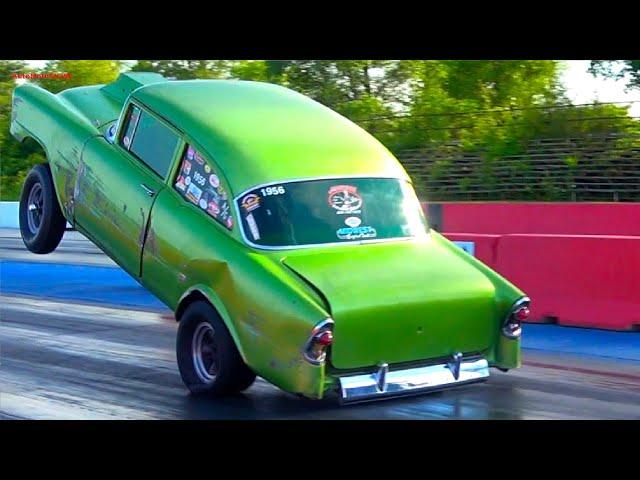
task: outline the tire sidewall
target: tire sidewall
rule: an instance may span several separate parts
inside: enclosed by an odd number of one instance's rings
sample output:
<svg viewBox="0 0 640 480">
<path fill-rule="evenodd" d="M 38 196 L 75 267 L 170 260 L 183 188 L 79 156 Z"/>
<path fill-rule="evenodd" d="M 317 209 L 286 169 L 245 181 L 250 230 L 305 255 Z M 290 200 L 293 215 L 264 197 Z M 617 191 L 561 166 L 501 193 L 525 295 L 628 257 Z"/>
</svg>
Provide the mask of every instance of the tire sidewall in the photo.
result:
<svg viewBox="0 0 640 480">
<path fill-rule="evenodd" d="M 235 380 L 233 376 L 237 373 L 234 367 L 240 359 L 234 342 L 225 325 L 215 310 L 205 302 L 197 301 L 187 307 L 180 320 L 176 343 L 176 351 L 179 370 L 184 383 L 192 393 L 202 393 L 223 394 L 228 393 Z M 192 353 L 194 333 L 198 325 L 204 321 L 210 324 L 214 331 L 214 340 L 218 353 L 219 368 L 218 373 L 211 383 L 204 383 L 197 374 L 194 366 Z"/>
<path fill-rule="evenodd" d="M 61 212 L 52 179 L 50 168 L 48 164 L 41 164 L 35 166 L 30 172 L 25 180 L 21 193 L 19 205 L 19 225 L 23 242 L 28 249 L 35 253 L 49 253 L 58 245 L 66 227 L 66 220 Z M 37 233 L 33 235 L 28 226 L 28 199 L 33 186 L 38 183 L 41 185 L 43 197 L 43 211 L 40 225 Z"/>
</svg>

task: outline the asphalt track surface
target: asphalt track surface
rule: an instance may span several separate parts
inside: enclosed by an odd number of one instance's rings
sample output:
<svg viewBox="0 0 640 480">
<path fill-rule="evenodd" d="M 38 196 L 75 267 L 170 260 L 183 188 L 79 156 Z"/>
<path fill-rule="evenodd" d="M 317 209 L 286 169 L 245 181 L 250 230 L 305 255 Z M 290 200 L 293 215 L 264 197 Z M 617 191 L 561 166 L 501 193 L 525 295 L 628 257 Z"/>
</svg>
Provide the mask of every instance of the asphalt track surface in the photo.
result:
<svg viewBox="0 0 640 480">
<path fill-rule="evenodd" d="M 488 382 L 420 396 L 342 407 L 330 401 L 306 401 L 284 392 L 260 379 L 242 395 L 221 399 L 193 397 L 183 388 L 175 362 L 174 342 L 177 326 L 170 312 L 77 233 L 69 231 L 56 253 L 43 256 L 32 255 L 25 250 L 15 231 L 0 229 L 0 419 L 447 419 L 640 419 L 640 333 L 612 332 L 527 324 L 524 334 L 524 367 L 506 374 L 493 370 Z"/>
</svg>

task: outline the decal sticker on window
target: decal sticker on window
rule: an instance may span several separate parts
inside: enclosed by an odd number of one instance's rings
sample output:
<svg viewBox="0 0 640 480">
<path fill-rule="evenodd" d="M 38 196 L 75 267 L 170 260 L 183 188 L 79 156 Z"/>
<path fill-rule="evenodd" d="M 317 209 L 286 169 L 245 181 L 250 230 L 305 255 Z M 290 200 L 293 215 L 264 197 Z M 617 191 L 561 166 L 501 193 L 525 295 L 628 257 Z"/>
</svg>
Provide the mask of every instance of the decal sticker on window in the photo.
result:
<svg viewBox="0 0 640 480">
<path fill-rule="evenodd" d="M 202 190 L 199 188 L 193 183 L 191 183 L 187 191 L 186 197 L 194 203 L 197 204 L 202 194 Z"/>
<path fill-rule="evenodd" d="M 260 197 L 255 194 L 247 194 L 242 200 L 241 204 L 244 210 L 248 213 L 256 209 L 260 206 Z"/>
<path fill-rule="evenodd" d="M 260 235 L 258 227 L 252 213 L 249 214 L 245 216 L 246 220 L 253 238 L 253 240 L 258 240 L 260 239 Z"/>
<path fill-rule="evenodd" d="M 212 216 L 217 218 L 220 212 L 219 204 L 214 201 L 209 201 L 208 203 L 207 212 Z"/>
<path fill-rule="evenodd" d="M 211 174 L 209 177 L 209 181 L 210 185 L 214 187 L 214 188 L 218 188 L 220 184 L 218 176 L 215 174 Z"/>
<path fill-rule="evenodd" d="M 328 194 L 328 202 L 331 207 L 336 210 L 336 214 L 355 214 L 360 213 L 362 204 L 362 198 L 357 191 L 357 187 L 349 185 L 338 185 L 330 187 Z"/>
<path fill-rule="evenodd" d="M 347 217 L 345 220 L 345 224 L 350 227 L 356 227 L 360 226 L 361 222 L 361 219 L 358 217 Z"/>
<path fill-rule="evenodd" d="M 186 190 L 185 178 L 182 176 L 180 176 L 177 181 L 176 184 L 176 188 L 183 192 Z"/>
<path fill-rule="evenodd" d="M 201 187 L 203 187 L 204 186 L 206 182 L 206 178 L 202 174 L 197 171 L 195 171 L 193 177 L 194 182 Z"/>
<path fill-rule="evenodd" d="M 378 235 L 375 229 L 369 226 L 362 226 L 360 227 L 344 227 L 339 229 L 336 233 L 338 238 L 342 240 L 354 240 L 361 239 L 374 238 Z"/>
<path fill-rule="evenodd" d="M 191 146 L 187 146 L 183 155 L 180 171 L 176 180 L 175 187 L 188 200 L 198 206 L 214 219 L 229 229 L 233 229 L 233 221 L 226 193 L 222 185 L 219 177 L 212 164 L 201 155 Z"/>
<path fill-rule="evenodd" d="M 274 187 L 268 187 L 260 189 L 262 196 L 281 195 L 286 193 L 284 186 L 272 186 Z"/>
</svg>

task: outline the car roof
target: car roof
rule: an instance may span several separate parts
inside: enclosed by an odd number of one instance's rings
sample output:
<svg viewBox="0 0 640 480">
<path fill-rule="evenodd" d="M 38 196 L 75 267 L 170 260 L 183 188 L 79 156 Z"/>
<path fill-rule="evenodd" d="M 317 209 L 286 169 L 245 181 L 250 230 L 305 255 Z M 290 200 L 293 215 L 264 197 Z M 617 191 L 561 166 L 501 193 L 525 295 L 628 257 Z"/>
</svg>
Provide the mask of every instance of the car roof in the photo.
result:
<svg viewBox="0 0 640 480">
<path fill-rule="evenodd" d="M 259 82 L 223 80 L 187 80 L 153 83 L 136 89 L 131 96 L 174 125 L 197 143 L 217 162 L 229 181 L 231 190 L 237 195 L 255 186 L 267 183 L 318 177 L 378 176 L 382 177 L 409 178 L 397 159 L 375 138 L 349 120 L 310 98 L 278 85 Z"/>
</svg>

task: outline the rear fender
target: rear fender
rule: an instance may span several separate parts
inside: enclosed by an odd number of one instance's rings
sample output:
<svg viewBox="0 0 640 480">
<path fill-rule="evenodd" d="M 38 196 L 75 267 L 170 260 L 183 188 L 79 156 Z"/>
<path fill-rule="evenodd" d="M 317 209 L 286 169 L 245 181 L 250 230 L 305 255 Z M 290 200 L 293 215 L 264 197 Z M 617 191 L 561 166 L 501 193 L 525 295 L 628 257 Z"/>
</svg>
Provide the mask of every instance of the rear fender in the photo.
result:
<svg viewBox="0 0 640 480">
<path fill-rule="evenodd" d="M 176 320 L 179 321 L 178 315 L 184 310 L 183 302 L 188 301 L 188 297 L 196 292 L 202 295 L 216 310 L 220 316 L 231 335 L 238 350 L 245 363 L 247 363 L 246 356 L 242 345 L 239 339 L 237 331 L 228 311 L 219 297 L 213 289 L 203 284 L 198 284 L 191 287 L 186 291 L 184 292 L 179 301 L 176 311 Z"/>
</svg>

